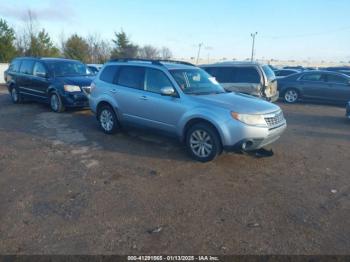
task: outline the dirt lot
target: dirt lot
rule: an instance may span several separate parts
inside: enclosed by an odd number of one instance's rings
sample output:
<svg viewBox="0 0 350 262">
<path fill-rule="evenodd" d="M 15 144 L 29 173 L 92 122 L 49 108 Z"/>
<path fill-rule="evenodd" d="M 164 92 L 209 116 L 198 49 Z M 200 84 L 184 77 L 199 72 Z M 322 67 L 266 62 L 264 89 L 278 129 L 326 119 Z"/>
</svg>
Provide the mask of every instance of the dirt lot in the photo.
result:
<svg viewBox="0 0 350 262">
<path fill-rule="evenodd" d="M 99 130 L 95 119 L 88 110 L 70 112 L 62 114 L 51 113 L 46 106 L 33 103 L 13 105 L 4 87 L 0 87 L 0 253 L 7 254 L 204 254 L 350 254 L 350 122 L 346 121 L 343 107 L 309 104 L 286 105 L 282 104 L 289 126 L 282 138 L 272 146 L 275 154 L 272 158 L 258 159 L 243 155 L 225 154 L 212 163 L 204 164 L 193 162 L 184 152 L 182 145 L 173 140 L 134 130 L 108 137 Z"/>
</svg>

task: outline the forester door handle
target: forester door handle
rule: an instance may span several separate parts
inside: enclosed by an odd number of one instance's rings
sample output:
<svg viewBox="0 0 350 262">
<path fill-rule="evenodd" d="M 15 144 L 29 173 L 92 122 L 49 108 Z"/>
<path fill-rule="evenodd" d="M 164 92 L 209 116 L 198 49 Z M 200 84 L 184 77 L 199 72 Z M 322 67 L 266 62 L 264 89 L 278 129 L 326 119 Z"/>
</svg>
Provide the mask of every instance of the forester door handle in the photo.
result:
<svg viewBox="0 0 350 262">
<path fill-rule="evenodd" d="M 110 90 L 111 93 L 117 93 L 117 90 L 115 89 Z"/>
<path fill-rule="evenodd" d="M 140 99 L 143 100 L 148 100 L 147 96 L 141 96 Z"/>
</svg>

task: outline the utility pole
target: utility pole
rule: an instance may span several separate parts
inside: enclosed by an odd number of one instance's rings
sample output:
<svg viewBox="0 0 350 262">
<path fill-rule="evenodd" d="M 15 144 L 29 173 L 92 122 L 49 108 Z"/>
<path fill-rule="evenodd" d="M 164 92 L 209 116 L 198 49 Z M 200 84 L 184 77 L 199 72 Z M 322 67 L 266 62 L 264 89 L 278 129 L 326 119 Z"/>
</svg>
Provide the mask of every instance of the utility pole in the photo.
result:
<svg viewBox="0 0 350 262">
<path fill-rule="evenodd" d="M 251 33 L 252 41 L 252 47 L 251 60 L 253 63 L 254 59 L 255 47 L 255 38 L 258 33 L 259 32 L 254 32 L 256 33 Z"/>
<path fill-rule="evenodd" d="M 196 62 L 197 65 L 198 63 L 200 54 L 201 48 L 203 44 L 204 43 L 201 43 L 198 45 L 199 49 L 198 47 L 198 52 Z"/>
</svg>

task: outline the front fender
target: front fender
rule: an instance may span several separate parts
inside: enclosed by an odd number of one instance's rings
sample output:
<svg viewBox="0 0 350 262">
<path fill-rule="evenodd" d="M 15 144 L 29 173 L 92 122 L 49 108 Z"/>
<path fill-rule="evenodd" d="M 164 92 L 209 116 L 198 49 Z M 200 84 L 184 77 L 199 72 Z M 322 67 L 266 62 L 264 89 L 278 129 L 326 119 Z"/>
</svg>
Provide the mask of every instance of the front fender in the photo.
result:
<svg viewBox="0 0 350 262">
<path fill-rule="evenodd" d="M 217 112 L 218 109 L 215 109 L 216 111 L 201 107 L 200 108 L 196 108 L 185 113 L 180 120 L 177 128 L 178 132 L 178 136 L 183 140 L 184 138 L 186 125 L 192 120 L 197 119 L 202 119 L 210 123 L 215 127 L 219 134 L 222 142 L 225 140 L 225 136 L 228 131 L 225 125 L 225 121 L 226 123 L 230 118 L 230 114 L 228 111 L 221 109 L 218 111 L 225 111 L 223 112 Z"/>
</svg>

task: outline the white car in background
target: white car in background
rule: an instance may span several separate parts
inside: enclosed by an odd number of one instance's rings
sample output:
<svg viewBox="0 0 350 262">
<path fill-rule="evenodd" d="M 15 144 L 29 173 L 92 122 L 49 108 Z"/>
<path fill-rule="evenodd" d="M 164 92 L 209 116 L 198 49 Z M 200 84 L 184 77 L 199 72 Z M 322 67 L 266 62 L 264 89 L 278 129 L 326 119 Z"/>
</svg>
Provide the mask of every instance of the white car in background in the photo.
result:
<svg viewBox="0 0 350 262">
<path fill-rule="evenodd" d="M 87 64 L 87 66 L 94 75 L 96 75 L 101 69 L 103 65 L 101 64 Z"/>
</svg>

